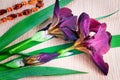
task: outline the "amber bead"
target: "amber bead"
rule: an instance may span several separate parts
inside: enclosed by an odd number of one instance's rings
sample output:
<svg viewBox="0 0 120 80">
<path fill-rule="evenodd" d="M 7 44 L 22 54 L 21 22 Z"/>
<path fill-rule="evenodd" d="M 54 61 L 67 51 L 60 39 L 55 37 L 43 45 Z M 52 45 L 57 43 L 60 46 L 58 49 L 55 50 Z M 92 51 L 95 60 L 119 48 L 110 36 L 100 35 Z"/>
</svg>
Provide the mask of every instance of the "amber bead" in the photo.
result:
<svg viewBox="0 0 120 80">
<path fill-rule="evenodd" d="M 23 14 L 22 12 L 21 12 L 19 13 L 17 13 L 19 17 L 24 15 Z"/>
<path fill-rule="evenodd" d="M 28 15 L 33 12 L 32 11 L 31 9 L 27 9 L 23 11 L 23 15 Z"/>
<path fill-rule="evenodd" d="M 0 11 L 0 15 L 2 15 L 8 12 L 7 11 L 6 9 L 1 9 Z"/>
<path fill-rule="evenodd" d="M 36 5 L 36 7 L 40 8 L 43 7 L 44 3 L 39 3 L 39 1 Z"/>
<path fill-rule="evenodd" d="M 8 20 L 12 20 L 16 18 L 17 16 L 17 14 L 11 14 L 7 16 L 7 18 Z"/>
<path fill-rule="evenodd" d="M 36 3 L 38 1 L 36 0 L 29 0 L 28 3 L 28 4 L 32 5 Z"/>
<path fill-rule="evenodd" d="M 23 5 L 27 5 L 27 1 L 23 1 L 22 4 Z"/>
<path fill-rule="evenodd" d="M 40 3 L 44 1 L 42 0 L 37 0 L 37 2 L 41 2 Z"/>
<path fill-rule="evenodd" d="M 3 23 L 2 20 L 0 20 L 0 24 Z"/>
<path fill-rule="evenodd" d="M 8 10 L 6 11 L 11 12 L 13 10 L 12 7 L 10 7 L 6 9 Z"/>
<path fill-rule="evenodd" d="M 31 9 L 33 10 L 33 12 L 39 11 L 38 10 L 38 8 L 36 7 Z"/>
<path fill-rule="evenodd" d="M 6 22 L 7 21 L 7 17 L 6 19 L 5 17 L 1 19 L 2 22 Z"/>
<path fill-rule="evenodd" d="M 20 9 L 22 6 L 22 4 L 17 4 L 13 6 L 13 9 L 16 10 Z"/>
</svg>

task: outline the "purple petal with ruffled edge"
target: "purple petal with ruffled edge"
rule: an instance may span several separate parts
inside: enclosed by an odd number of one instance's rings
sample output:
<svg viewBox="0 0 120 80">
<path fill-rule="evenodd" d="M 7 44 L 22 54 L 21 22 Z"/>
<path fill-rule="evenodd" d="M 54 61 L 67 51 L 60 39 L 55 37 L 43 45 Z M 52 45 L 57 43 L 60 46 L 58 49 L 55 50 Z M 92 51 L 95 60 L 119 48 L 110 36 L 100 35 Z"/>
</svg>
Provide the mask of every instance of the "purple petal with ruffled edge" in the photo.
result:
<svg viewBox="0 0 120 80">
<path fill-rule="evenodd" d="M 76 33 L 77 27 L 77 23 L 76 25 L 77 20 L 77 16 L 73 16 L 69 18 L 67 19 L 69 20 L 65 20 L 63 23 L 59 24 L 61 25 L 59 26 L 64 33 L 66 38 L 66 40 L 70 40 L 74 41 L 77 40 L 78 37 Z"/>
<path fill-rule="evenodd" d="M 61 23 L 59 27 L 61 28 L 66 27 L 67 27 L 72 30 L 75 31 L 77 30 L 77 16 L 74 16 L 67 18 L 67 20 L 66 20 L 62 23 Z"/>
<path fill-rule="evenodd" d="M 90 23 L 90 18 L 88 14 L 84 13 L 82 13 L 79 18 L 78 21 L 78 34 L 80 35 L 81 39 L 82 39 L 86 38 L 89 34 L 90 30 L 89 31 Z"/>
<path fill-rule="evenodd" d="M 96 20 L 91 18 L 90 21 L 90 31 L 97 32 L 99 28 L 99 25 L 103 24 L 101 23 Z M 103 27 L 106 31 L 106 25 L 105 22 L 103 26 L 100 27 Z"/>
<path fill-rule="evenodd" d="M 64 7 L 65 8 L 61 8 L 60 11 L 60 22 L 64 22 L 62 21 L 66 20 L 66 18 L 73 16 L 71 9 Z"/>
<path fill-rule="evenodd" d="M 96 65 L 97 65 L 100 69 L 106 76 L 108 73 L 109 67 L 107 63 L 105 61 L 104 63 L 103 56 L 101 55 L 91 55 L 92 59 Z"/>
<path fill-rule="evenodd" d="M 101 70 L 106 76 L 108 72 L 108 70 L 109 68 L 107 63 L 104 62 L 103 58 L 103 54 L 105 54 L 110 48 L 111 37 L 112 37 L 110 33 L 105 31 L 104 27 L 100 27 L 101 26 L 105 25 L 104 24 L 100 24 L 102 25 L 99 25 L 99 29 L 97 33 L 91 38 L 88 40 L 85 41 L 89 44 L 87 44 L 88 48 L 91 52 L 90 54 L 94 62 Z"/>
</svg>

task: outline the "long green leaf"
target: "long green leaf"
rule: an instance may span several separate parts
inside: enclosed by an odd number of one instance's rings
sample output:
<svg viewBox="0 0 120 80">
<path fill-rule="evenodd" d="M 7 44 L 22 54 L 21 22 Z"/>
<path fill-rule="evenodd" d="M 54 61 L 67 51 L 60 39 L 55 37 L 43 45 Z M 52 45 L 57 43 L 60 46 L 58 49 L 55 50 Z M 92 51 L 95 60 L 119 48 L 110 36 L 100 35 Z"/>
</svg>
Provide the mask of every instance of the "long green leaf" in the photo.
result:
<svg viewBox="0 0 120 80">
<path fill-rule="evenodd" d="M 15 25 L 10 29 L 2 36 L 1 35 L 0 42 L 0 51 L 3 49 L 12 42 L 21 36 L 25 33 L 37 26 L 42 23 L 46 20 L 52 15 L 53 11 L 54 5 L 52 5 L 48 7 L 30 16 L 21 21 Z M 73 0 L 61 0 L 60 2 L 60 6 L 62 6 L 62 7 L 66 5 Z"/>
<path fill-rule="evenodd" d="M 30 53 L 29 54 L 29 55 L 38 54 L 41 52 L 53 53 L 59 50 L 63 49 L 63 47 L 66 48 L 72 46 L 72 43 L 67 43 L 69 44 L 60 45 L 46 48 L 34 51 Z M 0 56 L 0 61 L 1 61 L 11 56 L 10 54 L 6 52 L 7 53 L 5 53 L 1 55 Z M 10 51 L 8 50 L 12 47 L 9 48 L 5 50 L 7 50 Z M 14 46 L 13 45 L 13 47 L 14 47 Z"/>
<path fill-rule="evenodd" d="M 112 35 L 112 39 L 111 46 L 113 48 L 120 47 L 120 35 L 114 35 L 113 37 Z"/>
<path fill-rule="evenodd" d="M 26 55 L 24 55 L 18 58 L 14 59 L 14 60 L 20 59 L 20 58 L 26 57 L 26 56 L 30 56 L 30 55 L 37 55 L 37 54 L 40 54 L 42 52 L 50 53 L 51 54 L 56 52 L 62 49 L 67 48 L 73 45 L 73 43 L 66 43 L 67 44 L 57 45 L 58 46 L 48 47 L 48 48 L 40 49 L 40 50 L 38 50 L 28 53 Z M 74 53 L 74 56 L 75 54 L 80 54 L 81 52 L 76 50 L 72 50 L 72 52 Z M 12 60 L 4 64 L 10 63 L 9 62 L 14 61 Z M 3 58 L 0 56 L 0 58 Z M 58 58 L 61 58 L 61 57 L 58 57 Z M 7 55 L 6 57 L 8 57 Z M 2 68 L 0 70 L 2 70 Z M 6 68 L 6 69 L 8 69 Z M 4 57 L 3 57 L 4 58 Z M 1 59 L 2 60 L 2 59 Z"/>
<path fill-rule="evenodd" d="M 64 44 L 55 46 L 42 49 L 31 52 L 25 55 L 27 56 L 34 55 L 36 55 L 42 52 L 53 53 L 58 51 L 64 48 L 67 48 L 73 45 L 73 43 L 66 43 L 68 44 Z M 111 48 L 120 47 L 120 41 L 119 43 L 120 39 L 120 35 L 114 35 L 112 39 L 112 44 Z M 70 51 L 74 53 L 74 54 L 68 56 L 70 56 L 79 54 L 83 53 L 81 52 L 76 50 L 72 50 L 74 51 Z M 8 56 L 10 55 L 6 55 L 2 56 L 0 56 L 1 61 L 3 57 L 4 60 L 4 57 L 5 56 L 9 57 Z M 21 56 L 21 57 L 15 59 L 15 60 L 21 58 L 25 57 L 26 56 Z M 2 69 L 0 66 L 0 70 L 4 70 L 2 66 Z M 6 67 L 5 69 L 7 69 Z M 60 58 L 60 57 L 59 56 L 59 58 Z"/>
<path fill-rule="evenodd" d="M 98 20 L 100 20 L 111 16 L 120 11 L 118 10 L 114 12 L 107 15 L 96 18 Z"/>
<path fill-rule="evenodd" d="M 41 67 L 35 66 L 37 67 L 27 67 L 15 69 L 8 70 L 2 71 L 0 73 L 0 80 L 14 80 L 26 77 L 33 76 L 59 76 L 63 75 L 76 74 L 86 74 L 86 72 L 84 72 L 73 70 L 63 68 L 51 67 Z"/>
<path fill-rule="evenodd" d="M 69 47 L 73 45 L 73 43 L 67 43 L 69 44 L 64 44 L 56 46 L 46 48 L 34 51 L 27 54 L 28 55 L 32 55 L 39 54 L 41 52 L 53 53 L 58 51 L 64 48 L 65 48 Z M 120 47 L 120 35 L 113 35 L 112 39 L 112 43 L 111 48 Z M 8 55 L 10 54 L 6 52 L 5 54 L 1 55 L 0 56 L 0 61 L 1 61 L 11 56 L 12 55 Z M 80 52 L 75 50 L 73 50 L 74 54 L 80 54 Z"/>
</svg>

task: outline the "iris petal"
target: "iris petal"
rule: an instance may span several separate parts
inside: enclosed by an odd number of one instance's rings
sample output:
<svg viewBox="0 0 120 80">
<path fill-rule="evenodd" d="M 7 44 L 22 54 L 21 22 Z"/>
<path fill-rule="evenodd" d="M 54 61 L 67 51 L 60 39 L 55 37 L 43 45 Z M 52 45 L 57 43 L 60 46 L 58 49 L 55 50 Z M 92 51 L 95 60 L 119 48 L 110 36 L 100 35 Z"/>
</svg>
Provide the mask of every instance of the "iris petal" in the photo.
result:
<svg viewBox="0 0 120 80">
<path fill-rule="evenodd" d="M 77 16 L 73 16 L 68 18 L 67 17 L 67 21 L 66 19 L 63 23 L 61 23 L 59 27 L 61 28 L 66 27 L 67 27 L 72 30 L 75 31 L 77 30 L 77 22 L 76 24 L 77 20 Z"/>
<path fill-rule="evenodd" d="M 73 41 L 77 40 L 78 37 L 76 36 L 75 32 L 66 27 L 62 27 L 64 28 L 61 28 L 65 35 L 65 40 L 69 40 Z"/>
<path fill-rule="evenodd" d="M 97 32 L 99 28 L 99 24 L 100 26 L 102 24 L 101 28 L 102 26 L 106 31 L 106 26 L 105 22 L 103 26 L 103 23 L 101 23 L 96 20 L 91 18 L 90 21 L 90 31 Z"/>
<path fill-rule="evenodd" d="M 107 63 L 105 61 L 104 63 L 103 56 L 101 55 L 91 55 L 92 58 L 94 62 L 99 68 L 99 70 L 100 68 L 102 72 L 106 75 L 108 74 L 109 67 Z"/>
<path fill-rule="evenodd" d="M 56 28 L 56 26 L 59 22 L 59 17 L 60 19 L 59 13 L 60 13 L 59 0 L 56 0 L 55 6 L 54 9 L 53 20 L 51 25 L 50 26 L 49 30 L 54 30 L 52 29 Z"/>
<path fill-rule="evenodd" d="M 111 34 L 107 34 L 109 33 L 105 31 L 103 27 L 99 27 L 99 29 L 97 33 L 91 38 L 88 40 L 86 41 L 90 44 L 88 45 L 91 46 L 96 49 L 95 50 L 95 51 L 99 51 L 99 54 L 102 54 L 107 52 L 110 48 Z M 101 24 L 100 26 L 102 26 Z M 104 25 L 104 24 L 103 23 L 103 25 Z"/>
<path fill-rule="evenodd" d="M 73 16 L 69 18 L 67 19 L 69 20 L 67 20 L 60 24 L 62 25 L 58 26 L 60 27 L 64 34 L 66 38 L 66 40 L 70 40 L 74 41 L 77 40 L 78 37 L 75 31 L 77 30 L 77 26 L 76 28 L 77 24 L 76 25 L 77 17 L 78 16 Z"/>
<path fill-rule="evenodd" d="M 72 11 L 68 8 L 64 8 L 66 7 L 60 9 L 60 19 L 63 21 L 65 18 L 73 16 Z"/>
<path fill-rule="evenodd" d="M 42 53 L 38 55 L 37 55 L 24 58 L 23 60 L 25 64 L 26 65 L 30 65 L 39 64 L 37 63 L 42 64 L 48 62 L 53 59 L 57 57 L 58 56 L 60 55 L 58 53 L 52 54 L 46 53 Z"/>
<path fill-rule="evenodd" d="M 101 25 L 99 26 L 99 30 L 98 31 L 93 37 L 86 41 L 88 44 L 89 42 L 88 47 L 88 48 L 91 52 L 91 54 L 89 55 L 91 55 L 93 60 L 97 66 L 101 69 L 104 74 L 107 75 L 108 71 L 108 67 L 109 68 L 107 63 L 104 62 L 103 58 L 103 54 L 104 54 L 110 49 L 111 35 L 111 34 L 105 31 L 104 27 L 100 27 L 101 26 L 103 25 Z"/>
<path fill-rule="evenodd" d="M 39 61 L 42 63 L 45 63 L 57 57 L 58 56 L 60 55 L 57 53 L 52 54 L 48 54 L 44 53 L 45 54 L 41 54 L 39 57 Z"/>
<path fill-rule="evenodd" d="M 83 39 L 89 35 L 90 29 L 89 31 L 90 23 L 90 18 L 88 14 L 84 13 L 82 13 L 79 18 L 78 21 L 78 32 L 81 38 L 82 39 Z"/>
</svg>

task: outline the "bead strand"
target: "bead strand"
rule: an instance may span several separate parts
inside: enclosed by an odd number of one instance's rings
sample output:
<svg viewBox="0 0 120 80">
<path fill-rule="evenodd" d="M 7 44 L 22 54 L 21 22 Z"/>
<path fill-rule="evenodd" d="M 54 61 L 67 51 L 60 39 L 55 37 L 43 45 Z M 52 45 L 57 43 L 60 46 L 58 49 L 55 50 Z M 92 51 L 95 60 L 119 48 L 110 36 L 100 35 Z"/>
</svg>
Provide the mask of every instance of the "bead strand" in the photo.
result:
<svg viewBox="0 0 120 80">
<path fill-rule="evenodd" d="M 0 12 L 0 16 L 5 14 L 14 10 L 17 10 L 28 4 L 31 5 L 36 4 L 38 4 L 44 1 L 42 0 L 28 0 L 28 2 L 26 1 L 24 1 L 20 3 L 16 4 L 11 7 L 9 7 L 6 9 L 1 9 Z"/>
<path fill-rule="evenodd" d="M 34 12 L 38 11 L 38 9 L 42 8 L 44 5 L 43 0 L 30 0 L 27 2 L 32 5 L 36 3 L 35 2 L 37 1 L 36 6 L 34 8 L 30 9 L 26 9 L 21 12 L 15 14 L 11 14 L 6 17 L 4 17 L 1 19 L 0 20 L 0 24 L 8 21 L 9 19 L 9 21 L 14 19 L 18 17 L 24 16 L 25 15 L 29 15 L 33 13 Z M 14 9 L 15 10 L 16 10 L 22 7 L 23 6 L 16 4 L 13 8 L 13 9 L 11 8 L 10 6 L 8 10 L 9 12 L 13 10 Z M 24 0 L 24 2 L 21 3 L 25 5 L 27 4 Z M 17 5 L 17 6 L 16 7 L 16 5 Z"/>
</svg>

